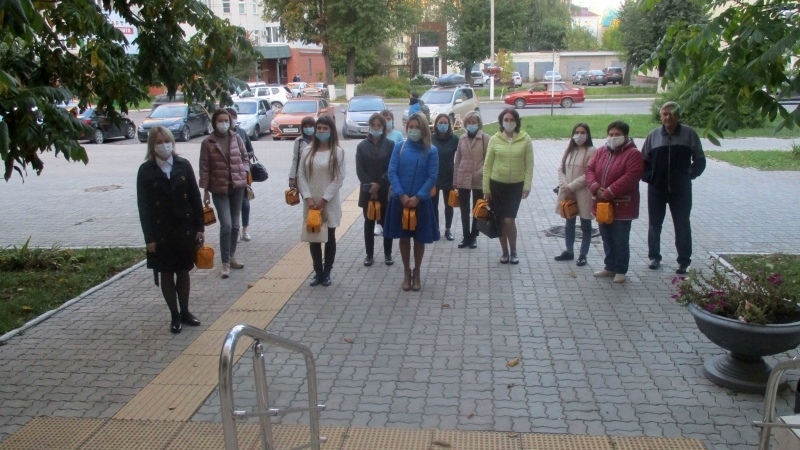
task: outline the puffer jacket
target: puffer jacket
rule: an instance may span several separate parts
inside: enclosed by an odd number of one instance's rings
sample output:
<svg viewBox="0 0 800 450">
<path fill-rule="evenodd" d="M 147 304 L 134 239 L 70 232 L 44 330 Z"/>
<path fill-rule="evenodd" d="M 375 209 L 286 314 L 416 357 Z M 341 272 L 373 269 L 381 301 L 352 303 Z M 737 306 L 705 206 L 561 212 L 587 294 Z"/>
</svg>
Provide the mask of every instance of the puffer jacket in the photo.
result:
<svg viewBox="0 0 800 450">
<path fill-rule="evenodd" d="M 613 152 L 606 146 L 600 147 L 588 164 L 585 177 L 590 192 L 595 196 L 593 200 L 592 213 L 596 215 L 596 205 L 598 200 L 596 196 L 597 190 L 602 187 L 611 199 L 613 210 L 614 220 L 632 220 L 638 218 L 640 201 L 639 184 L 644 168 L 642 155 L 633 141 L 629 140 L 626 144 Z"/>
<path fill-rule="evenodd" d="M 490 194 L 490 180 L 508 184 L 523 182 L 523 191 L 530 192 L 531 188 L 534 162 L 532 142 L 530 137 L 524 130 L 517 133 L 510 141 L 503 131 L 498 131 L 489 141 L 487 155 L 484 163 L 483 184 L 483 190 L 484 194 Z"/>
<path fill-rule="evenodd" d="M 480 129 L 472 140 L 466 133 L 459 138 L 458 145 L 455 156 L 454 185 L 456 188 L 478 190 L 482 189 L 484 162 L 488 147 L 489 136 Z"/>
<path fill-rule="evenodd" d="M 229 158 L 226 158 L 225 154 L 219 146 L 217 138 L 213 133 L 205 139 L 201 144 L 199 166 L 199 187 L 219 195 L 227 195 L 229 186 L 235 189 L 247 187 L 247 172 L 249 172 L 249 160 L 243 142 L 234 132 L 229 131 L 230 145 Z"/>
</svg>

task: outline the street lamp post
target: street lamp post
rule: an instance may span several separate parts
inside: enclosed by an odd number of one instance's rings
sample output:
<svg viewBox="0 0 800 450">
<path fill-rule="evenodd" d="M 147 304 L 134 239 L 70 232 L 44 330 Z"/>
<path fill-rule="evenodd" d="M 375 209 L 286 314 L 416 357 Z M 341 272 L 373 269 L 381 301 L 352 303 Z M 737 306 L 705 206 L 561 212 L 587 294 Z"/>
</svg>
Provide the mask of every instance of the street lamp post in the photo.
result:
<svg viewBox="0 0 800 450">
<path fill-rule="evenodd" d="M 552 67 L 551 69 L 553 73 L 552 72 L 551 79 L 551 86 L 550 90 L 551 94 L 551 116 L 553 116 L 554 112 L 554 85 L 555 81 L 554 77 L 555 73 L 555 47 L 556 46 L 552 45 Z"/>
<path fill-rule="evenodd" d="M 490 78 L 489 82 L 490 92 L 489 99 L 494 101 L 494 81 L 495 77 L 493 72 L 494 70 L 494 12 L 494 0 L 490 0 Z"/>
</svg>

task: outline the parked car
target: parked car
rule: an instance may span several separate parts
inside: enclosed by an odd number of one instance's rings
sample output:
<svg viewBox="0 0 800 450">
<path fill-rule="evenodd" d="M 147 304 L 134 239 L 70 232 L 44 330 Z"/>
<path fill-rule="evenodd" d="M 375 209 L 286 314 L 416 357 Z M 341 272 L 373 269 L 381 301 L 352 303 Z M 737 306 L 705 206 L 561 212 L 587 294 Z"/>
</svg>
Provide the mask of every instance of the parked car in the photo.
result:
<svg viewBox="0 0 800 450">
<path fill-rule="evenodd" d="M 440 114 L 447 114 L 454 124 L 457 117 L 463 119 L 468 112 L 473 111 L 479 111 L 480 104 L 471 86 L 463 85 L 452 87 L 436 87 L 432 88 L 422 95 L 421 99 L 430 110 L 431 120 Z M 403 116 L 403 125 L 407 122 L 408 113 L 405 109 Z"/>
<path fill-rule="evenodd" d="M 257 85 L 255 86 L 251 86 L 249 91 L 246 91 L 234 98 L 240 98 L 263 99 L 269 102 L 273 109 L 280 109 L 287 101 L 293 97 L 291 90 L 288 87 L 280 85 Z"/>
<path fill-rule="evenodd" d="M 580 70 L 576 72 L 575 73 L 572 78 L 572 84 L 580 84 L 580 80 L 584 73 L 588 72 L 584 70 Z"/>
<path fill-rule="evenodd" d="M 557 104 L 566 108 L 570 107 L 575 103 L 580 103 L 585 101 L 585 97 L 584 90 L 580 88 L 572 88 L 564 82 L 541 82 L 534 83 L 532 87 L 524 91 L 510 93 L 504 97 L 504 102 L 518 109 L 522 109 L 528 105 L 544 105 Z"/>
<path fill-rule="evenodd" d="M 562 81 L 562 77 L 559 71 L 546 71 L 543 77 L 544 82 L 545 81 Z"/>
<path fill-rule="evenodd" d="M 190 105 L 178 103 L 162 104 L 152 111 L 144 120 L 138 128 L 138 138 L 140 142 L 146 142 L 149 131 L 152 126 L 159 125 L 166 127 L 175 135 L 177 141 L 188 141 L 194 136 L 200 134 L 209 134 L 213 131 L 211 122 L 211 118 L 207 111 L 201 106 L 196 104 Z"/>
<path fill-rule="evenodd" d="M 285 85 L 290 89 L 292 93 L 294 98 L 298 98 L 302 97 L 302 92 L 308 85 L 308 83 L 302 82 L 292 82 Z"/>
<path fill-rule="evenodd" d="M 159 106 L 170 103 L 185 103 L 185 95 L 181 92 L 176 92 L 175 97 L 171 99 L 169 97 L 167 94 L 157 95 L 151 105 L 151 111 L 155 110 Z"/>
<path fill-rule="evenodd" d="M 449 74 L 444 74 L 439 77 L 436 82 L 436 86 L 455 86 L 462 85 L 466 83 L 466 79 L 464 75 L 456 73 L 447 73 Z"/>
<path fill-rule="evenodd" d="M 619 84 L 622 82 L 624 73 L 622 67 L 607 67 L 602 70 L 607 79 L 609 83 L 615 83 Z"/>
<path fill-rule="evenodd" d="M 483 87 L 488 81 L 488 77 L 484 75 L 481 71 L 472 71 L 471 73 L 472 85 L 474 86 Z"/>
<path fill-rule="evenodd" d="M 325 98 L 303 98 L 301 99 L 293 99 L 287 102 L 281 110 L 277 112 L 271 123 L 270 128 L 273 140 L 278 140 L 299 137 L 301 132 L 300 128 L 302 118 L 306 116 L 311 116 L 316 119 L 322 116 L 330 116 L 335 122 L 335 111 Z"/>
<path fill-rule="evenodd" d="M 608 81 L 604 73 L 600 70 L 589 70 L 581 76 L 579 84 L 588 86 L 593 85 L 607 85 Z"/>
<path fill-rule="evenodd" d="M 342 137 L 346 139 L 353 137 L 363 137 L 369 134 L 369 119 L 372 114 L 380 112 L 387 108 L 382 97 L 365 95 L 366 96 L 356 96 L 350 99 L 347 108 L 342 110 L 345 119 L 342 130 Z"/>
<path fill-rule="evenodd" d="M 133 139 L 136 135 L 136 127 L 133 121 L 124 115 L 119 116 L 116 121 L 103 114 L 94 107 L 88 107 L 81 113 L 76 102 L 59 106 L 74 115 L 79 120 L 90 127 L 92 131 L 78 135 L 77 139 L 82 140 L 89 140 L 97 144 L 102 144 L 106 139 L 113 138 L 118 138 Z"/>
<path fill-rule="evenodd" d="M 321 82 L 309 83 L 306 88 L 303 89 L 302 94 L 304 96 L 314 96 L 319 97 L 328 98 L 328 84 Z"/>
<path fill-rule="evenodd" d="M 521 87 L 522 83 L 522 78 L 520 72 L 513 72 L 511 77 L 512 87 Z"/>
<path fill-rule="evenodd" d="M 246 131 L 251 140 L 258 140 L 262 133 L 268 133 L 270 130 L 271 123 L 275 115 L 275 111 L 266 100 L 260 99 L 239 99 L 234 102 L 233 108 L 237 111 L 238 117 L 236 121 L 238 126 Z"/>
</svg>

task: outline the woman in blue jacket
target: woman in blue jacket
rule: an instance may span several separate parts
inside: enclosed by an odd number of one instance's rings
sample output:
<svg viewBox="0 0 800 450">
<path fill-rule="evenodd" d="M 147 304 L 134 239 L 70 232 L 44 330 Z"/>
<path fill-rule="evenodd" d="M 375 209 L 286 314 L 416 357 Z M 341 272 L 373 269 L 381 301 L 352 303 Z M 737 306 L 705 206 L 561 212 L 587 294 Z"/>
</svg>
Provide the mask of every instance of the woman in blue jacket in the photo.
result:
<svg viewBox="0 0 800 450">
<path fill-rule="evenodd" d="M 391 189 L 391 194 L 384 223 L 384 238 L 400 239 L 400 248 L 404 269 L 404 278 L 402 287 L 404 291 L 421 289 L 420 269 L 426 244 L 439 240 L 440 236 L 435 217 L 436 213 L 431 198 L 431 191 L 437 180 L 439 168 L 438 151 L 431 143 L 431 136 L 428 121 L 421 112 L 409 117 L 406 126 L 407 139 L 395 145 L 390 161 L 388 173 Z M 414 231 L 403 229 L 403 212 L 405 208 L 415 209 L 417 222 Z M 414 238 L 414 254 L 415 266 L 412 273 L 410 266 L 411 239 Z"/>
</svg>

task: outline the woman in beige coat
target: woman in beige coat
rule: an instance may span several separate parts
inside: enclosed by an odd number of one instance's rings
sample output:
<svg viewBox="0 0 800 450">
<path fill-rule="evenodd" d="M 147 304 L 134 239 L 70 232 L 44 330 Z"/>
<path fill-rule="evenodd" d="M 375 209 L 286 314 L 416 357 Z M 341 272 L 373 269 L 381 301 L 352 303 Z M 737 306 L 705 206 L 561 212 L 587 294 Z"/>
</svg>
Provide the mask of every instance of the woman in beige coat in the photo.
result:
<svg viewBox="0 0 800 450">
<path fill-rule="evenodd" d="M 455 155 L 453 186 L 458 189 L 459 203 L 462 225 L 463 238 L 458 248 L 477 248 L 477 238 L 478 234 L 477 219 L 473 218 L 470 225 L 470 214 L 476 202 L 484 196 L 482 188 L 483 170 L 484 161 L 488 146 L 489 138 L 482 130 L 482 121 L 480 116 L 477 112 L 473 111 L 467 114 L 464 120 L 466 133 L 460 137 Z"/>
<path fill-rule="evenodd" d="M 592 198 L 586 183 L 585 170 L 595 151 L 589 127 L 586 123 L 579 123 L 574 126 L 571 139 L 566 149 L 558 171 L 559 187 L 558 198 L 556 204 L 556 213 L 560 213 L 560 205 L 562 201 L 571 199 L 577 202 L 582 234 L 581 247 L 576 266 L 584 266 L 587 262 L 586 256 L 588 252 L 591 240 Z M 577 217 L 566 220 L 565 229 L 565 236 L 566 250 L 554 258 L 557 261 L 569 261 L 574 259 L 574 246 L 576 221 Z"/>
</svg>

